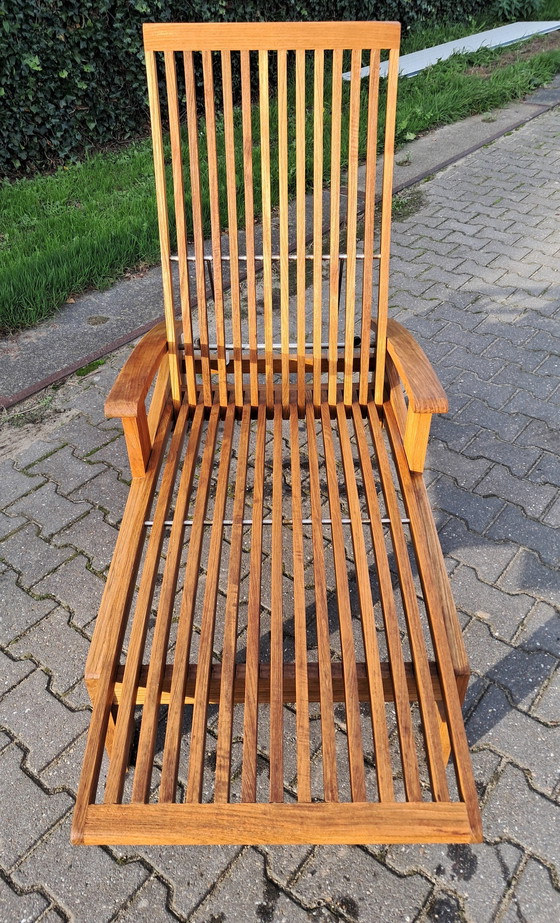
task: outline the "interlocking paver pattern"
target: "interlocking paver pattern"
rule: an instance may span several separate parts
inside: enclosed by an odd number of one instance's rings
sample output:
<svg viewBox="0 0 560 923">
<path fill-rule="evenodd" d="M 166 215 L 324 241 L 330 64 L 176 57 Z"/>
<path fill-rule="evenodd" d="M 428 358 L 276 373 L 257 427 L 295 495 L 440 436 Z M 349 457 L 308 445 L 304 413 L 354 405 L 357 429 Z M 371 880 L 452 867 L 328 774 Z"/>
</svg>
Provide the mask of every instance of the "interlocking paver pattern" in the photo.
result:
<svg viewBox="0 0 560 923">
<path fill-rule="evenodd" d="M 559 553 L 560 416 L 559 351 L 560 281 L 560 111 L 558 107 L 422 183 L 422 207 L 394 228 L 391 307 L 394 316 L 415 332 L 436 366 L 450 397 L 450 415 L 435 419 L 426 474 L 474 674 L 464 708 L 487 840 L 482 846 L 237 848 L 74 848 L 69 845 L 69 826 L 89 712 L 79 679 L 130 476 L 118 423 L 103 419 L 103 399 L 129 348 L 123 348 L 88 377 L 71 379 L 52 393 L 42 421 L 16 427 L 5 421 L 0 442 L 0 703 L 0 919 L 151 922 L 178 920 L 211 923 L 323 920 L 547 923 L 560 917 L 559 779 L 558 775 L 560 682 Z"/>
</svg>

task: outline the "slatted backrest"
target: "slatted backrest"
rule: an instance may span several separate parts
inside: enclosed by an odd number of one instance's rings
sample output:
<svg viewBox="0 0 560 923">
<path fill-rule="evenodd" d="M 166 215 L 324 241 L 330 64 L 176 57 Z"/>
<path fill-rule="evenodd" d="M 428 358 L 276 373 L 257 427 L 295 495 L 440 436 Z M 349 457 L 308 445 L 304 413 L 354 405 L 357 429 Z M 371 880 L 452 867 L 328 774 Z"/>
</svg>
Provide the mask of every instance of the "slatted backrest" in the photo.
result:
<svg viewBox="0 0 560 923">
<path fill-rule="evenodd" d="M 302 413 L 309 395 L 317 407 L 322 400 L 351 402 L 355 386 L 363 403 L 374 388 L 376 402 L 382 402 L 386 338 L 392 177 L 400 25 L 396 23 L 145 24 L 144 32 L 153 140 L 166 321 L 169 340 L 173 397 L 178 404 L 183 388 L 193 404 L 201 391 L 204 402 L 267 403 L 297 403 Z M 184 358 L 183 370 L 176 328 L 172 260 L 178 259 Z M 380 83 L 379 70 L 383 52 L 389 52 L 388 78 Z M 375 371 L 370 357 L 374 323 L 376 327 Z M 376 168 L 378 147 L 384 154 L 382 177 Z M 376 185 L 381 198 L 379 222 L 376 209 Z M 385 139 L 378 146 L 380 127 Z"/>
</svg>

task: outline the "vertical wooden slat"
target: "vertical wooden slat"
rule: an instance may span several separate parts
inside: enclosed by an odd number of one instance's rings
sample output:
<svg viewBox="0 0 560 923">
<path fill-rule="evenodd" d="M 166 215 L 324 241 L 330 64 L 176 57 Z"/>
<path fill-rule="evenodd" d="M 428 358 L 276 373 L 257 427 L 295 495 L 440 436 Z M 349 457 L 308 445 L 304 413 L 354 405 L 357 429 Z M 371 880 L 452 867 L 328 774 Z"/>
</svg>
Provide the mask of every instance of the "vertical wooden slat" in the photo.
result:
<svg viewBox="0 0 560 923">
<path fill-rule="evenodd" d="M 393 588 L 373 470 L 360 407 L 354 403 L 353 410 L 354 424 L 367 503 L 378 580 L 381 605 L 383 614 L 395 704 L 395 709 L 400 745 L 406 794 L 409 801 L 421 801 L 421 793 L 415 742 L 410 710 L 410 700 L 405 671 L 403 654 Z M 392 510 L 390 516 L 395 515 L 400 520 L 399 513 Z"/>
<path fill-rule="evenodd" d="M 175 800 L 175 795 L 182 729 L 185 684 L 188 670 L 194 611 L 198 585 L 201 552 L 204 533 L 204 522 L 210 488 L 219 417 L 219 408 L 216 402 L 212 408 L 206 434 L 206 439 L 200 468 L 196 498 L 190 535 L 175 647 L 161 779 L 160 790 L 160 802 L 171 802 Z"/>
<path fill-rule="evenodd" d="M 235 492 L 231 534 L 228 576 L 228 589 L 224 620 L 225 625 L 222 657 L 218 730 L 216 750 L 216 772 L 214 798 L 215 802 L 227 802 L 229 798 L 231 773 L 231 755 L 236 646 L 238 618 L 239 592 L 247 468 L 250 427 L 250 404 L 245 404 L 243 409 L 237 456 L 238 460 L 235 479 Z"/>
<path fill-rule="evenodd" d="M 216 328 L 218 383 L 220 402 L 223 407 L 227 404 L 227 388 L 223 286 L 222 257 L 221 242 L 218 167 L 216 144 L 216 130 L 212 52 L 203 50 L 202 54 L 208 166 L 211 229 L 211 240 L 213 260 L 213 272 L 214 308 Z"/>
<path fill-rule="evenodd" d="M 184 52 L 184 61 L 186 100 L 187 124 L 189 152 L 189 164 L 191 188 L 191 196 L 196 274 L 197 305 L 201 358 L 202 389 L 205 405 L 212 404 L 212 394 L 210 372 L 208 326 L 204 253 L 204 236 L 203 232 L 201 194 L 196 89 L 192 52 Z"/>
<path fill-rule="evenodd" d="M 353 384 L 353 361 L 355 328 L 356 268 L 357 197 L 360 106 L 360 86 L 361 50 L 353 49 L 351 56 L 351 79 L 349 113 L 349 125 L 347 199 L 347 241 L 345 323 L 344 372 L 344 403 L 349 406 L 352 402 Z"/>
<path fill-rule="evenodd" d="M 296 54 L 296 245 L 297 267 L 296 301 L 297 307 L 297 401 L 300 413 L 303 413 L 305 402 L 305 393 L 306 291 L 305 249 L 306 245 L 306 188 L 305 165 L 306 143 L 305 76 L 306 55 L 304 49 L 297 49 Z"/>
<path fill-rule="evenodd" d="M 260 50 L 259 55 L 259 108 L 260 116 L 262 220 L 263 254 L 264 318 L 266 385 L 266 402 L 269 409 L 273 406 L 273 336 L 272 305 L 272 271 L 271 248 L 271 197 L 270 150 L 268 51 Z"/>
<path fill-rule="evenodd" d="M 110 762 L 104 796 L 105 803 L 118 803 L 122 799 L 128 756 L 132 739 L 134 714 L 140 671 L 165 529 L 165 521 L 170 504 L 185 434 L 189 406 L 186 400 L 182 405 L 177 420 L 164 470 L 143 566 L 128 647 L 113 744 L 113 755 Z"/>
<path fill-rule="evenodd" d="M 196 404 L 196 384 L 195 379 L 189 274 L 187 258 L 187 242 L 185 212 L 185 199 L 183 175 L 182 152 L 181 146 L 175 53 L 166 51 L 164 55 L 165 64 L 173 181 L 179 276 L 185 364 L 187 394 L 190 405 Z"/>
<path fill-rule="evenodd" d="M 387 328 L 391 217 L 394 147 L 399 53 L 397 48 L 389 51 L 389 63 L 387 92 L 383 173 L 380 255 L 377 324 L 375 382 L 375 403 L 381 405 L 383 401 Z"/>
<path fill-rule="evenodd" d="M 297 760 L 297 795 L 300 802 L 311 802 L 309 726 L 309 705 L 307 663 L 307 635 L 303 549 L 300 452 L 298 417 L 298 408 L 293 402 L 290 408 L 291 472 L 292 480 L 292 517 L 294 597 L 295 672 L 296 686 L 296 738 Z"/>
<path fill-rule="evenodd" d="M 348 426 L 344 404 L 338 403 L 337 407 L 338 429 L 348 500 L 357 584 L 361 616 L 361 620 L 369 688 L 370 705 L 379 796 L 380 801 L 394 801 L 394 791 L 381 669 L 369 572 L 361 520 L 361 510 L 358 495 L 354 466 L 354 461 L 348 431 Z M 418 777 L 415 792 L 420 797 L 420 787 Z"/>
<path fill-rule="evenodd" d="M 223 539 L 223 521 L 228 487 L 235 411 L 234 404 L 230 403 L 227 408 L 220 453 L 220 458 L 209 548 L 206 581 L 202 615 L 191 731 L 191 740 L 186 797 L 186 803 L 197 803 L 201 801 L 203 781 L 209 687 L 216 616 L 216 605 Z"/>
<path fill-rule="evenodd" d="M 370 383 L 371 323 L 373 267 L 375 206 L 375 192 L 377 147 L 378 103 L 380 59 L 380 51 L 372 50 L 370 56 L 370 70 L 368 94 L 367 141 L 365 188 L 364 215 L 364 256 L 362 274 L 362 312 L 359 397 L 360 404 L 366 404 L 368 397 L 368 391 Z"/>
<path fill-rule="evenodd" d="M 339 296 L 338 288 L 339 282 L 340 188 L 341 119 L 342 79 L 342 51 L 337 49 L 333 51 L 332 64 L 332 99 L 331 122 L 330 209 L 330 250 L 329 273 L 329 297 L 328 400 L 332 406 L 336 403 L 337 378 L 338 328 Z"/>
<path fill-rule="evenodd" d="M 161 257 L 164 308 L 169 355 L 171 391 L 173 403 L 177 413 L 181 402 L 181 388 L 171 266 L 165 168 L 156 56 L 154 52 L 146 51 L 147 78 L 153 149 L 156 196 Z"/>
<path fill-rule="evenodd" d="M 283 604 L 282 584 L 283 578 L 282 506 L 283 502 L 282 493 L 283 476 L 282 467 L 282 407 L 278 402 L 274 407 L 273 452 L 273 481 L 271 543 L 271 614 L 270 667 L 270 802 L 283 802 Z"/>
<path fill-rule="evenodd" d="M 224 117 L 225 152 L 228 217 L 228 229 L 230 264 L 230 281 L 234 370 L 234 384 L 235 402 L 238 407 L 242 406 L 243 398 L 242 352 L 242 335 L 240 299 L 237 200 L 234 126 L 231 63 L 231 52 L 221 51 Z"/>
<path fill-rule="evenodd" d="M 251 86 L 250 75 L 250 52 L 240 51 L 241 65 L 242 111 L 244 182 L 245 218 L 245 238 L 247 275 L 248 327 L 250 370 L 250 399 L 253 406 L 258 405 L 257 346 L 257 324 L 255 262 L 254 216 L 253 160 Z"/>
<path fill-rule="evenodd" d="M 173 607 L 184 529 L 184 520 L 192 486 L 201 433 L 203 407 L 198 405 L 194 416 L 186 452 L 167 551 L 167 556 L 151 648 L 145 699 L 139 738 L 139 747 L 133 782 L 132 801 L 143 802 L 148 800 L 152 772 L 153 756 L 157 731 L 157 724 Z"/>
<path fill-rule="evenodd" d="M 281 387 L 284 412 L 288 412 L 290 393 L 289 357 L 290 327 L 289 305 L 288 216 L 288 121 L 287 98 L 287 52 L 279 49 L 277 57 L 278 71 L 277 75 L 278 87 L 278 160 L 279 182 L 279 231 L 280 263 L 280 316 L 282 371 L 282 380 Z"/>
<path fill-rule="evenodd" d="M 332 678 L 326 578 L 325 571 L 324 544 L 315 421 L 313 407 L 308 402 L 306 412 L 312 527 L 313 557 L 314 561 L 314 586 L 319 677 L 324 797 L 325 801 L 338 801 L 338 792 L 333 702 Z"/>
<path fill-rule="evenodd" d="M 258 712 L 258 696 L 260 637 L 261 583 L 262 567 L 262 528 L 264 492 L 264 473 L 266 426 L 266 405 L 261 403 L 258 410 L 253 482 L 251 545 L 247 625 L 246 661 L 242 777 L 242 790 L 241 801 L 252 802 L 256 797 L 257 726 Z"/>
<path fill-rule="evenodd" d="M 359 802 L 366 800 L 365 777 L 359 707 L 355 653 L 344 536 L 341 517 L 339 489 L 330 418 L 328 405 L 321 403 L 321 414 L 330 511 L 338 607 L 341 648 L 342 653 L 350 777 L 352 800 Z"/>
<path fill-rule="evenodd" d="M 322 225 L 323 201 L 323 123 L 324 91 L 324 51 L 316 49 L 314 53 L 314 122 L 313 133 L 314 168 L 313 191 L 313 350 L 314 357 L 313 370 L 313 401 L 316 408 L 320 405 L 321 397 L 322 315 L 322 263 L 323 235 Z"/>
</svg>

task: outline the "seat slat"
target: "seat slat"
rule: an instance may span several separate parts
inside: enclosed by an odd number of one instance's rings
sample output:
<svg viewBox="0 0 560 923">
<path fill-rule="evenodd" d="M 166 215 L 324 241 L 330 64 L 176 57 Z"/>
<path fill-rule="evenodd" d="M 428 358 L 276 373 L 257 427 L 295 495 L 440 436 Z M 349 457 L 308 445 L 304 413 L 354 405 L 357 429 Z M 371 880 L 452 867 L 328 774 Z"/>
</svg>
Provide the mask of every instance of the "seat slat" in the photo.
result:
<svg viewBox="0 0 560 923">
<path fill-rule="evenodd" d="M 238 618 L 239 592 L 247 470 L 250 429 L 250 406 L 246 404 L 243 409 L 237 457 L 233 519 L 230 541 L 230 552 L 228 576 L 228 592 L 224 620 L 224 633 L 217 742 L 216 749 L 216 772 L 214 798 L 215 802 L 227 802 L 229 798 L 231 771 L 231 755 L 236 646 Z"/>
<path fill-rule="evenodd" d="M 203 535 L 204 531 L 203 521 L 206 513 L 219 419 L 219 406 L 214 402 L 208 423 L 193 516 L 195 523 L 190 535 L 187 559 L 175 646 L 172 677 L 159 797 L 162 802 L 174 802 L 180 752 L 185 684 L 189 660 L 194 610 L 198 584 Z M 137 763 L 133 791 L 133 801 L 137 800 L 135 790 L 139 767 Z M 145 788 L 137 793 L 145 796 Z M 148 703 L 153 709 L 153 701 Z"/>
<path fill-rule="evenodd" d="M 319 692 L 321 707 L 321 727 L 324 797 L 326 801 L 338 801 L 338 791 L 333 703 L 333 692 L 328 611 L 323 532 L 315 419 L 312 405 L 308 402 L 306 414 L 312 523 L 312 531 L 315 591 L 315 605 L 319 674 Z"/>
<path fill-rule="evenodd" d="M 450 800 L 439 733 L 438 714 L 429 673 L 427 653 L 403 526 L 399 519 L 390 525 L 398 571 L 418 689 L 419 702 L 427 748 L 428 764 L 434 797 L 435 801 Z M 395 489 L 391 475 L 388 455 L 382 438 L 379 414 L 375 404 L 368 404 L 368 416 L 377 463 L 381 478 L 382 487 L 389 517 L 398 516 L 398 507 Z"/>
<path fill-rule="evenodd" d="M 347 245 L 345 316 L 344 383 L 344 404 L 351 404 L 353 391 L 353 368 L 355 324 L 356 278 L 356 250 L 359 138 L 360 116 L 360 74 L 362 51 L 354 48 L 351 55 L 351 81 L 349 111 L 348 168 L 347 177 Z"/>
<path fill-rule="evenodd" d="M 288 229 L 288 114 L 287 91 L 287 54 L 285 50 L 279 50 L 277 58 L 278 133 L 279 214 L 280 302 L 280 315 L 282 375 L 282 403 L 286 414 L 289 406 L 290 388 L 289 361 L 290 324 L 289 307 L 289 269 L 288 252 L 289 248 Z"/>
<path fill-rule="evenodd" d="M 165 522 L 171 501 L 178 466 L 185 436 L 189 405 L 185 400 L 182 405 L 175 427 L 159 491 L 153 523 L 148 542 L 132 624 L 113 744 L 113 754 L 110 762 L 104 796 L 105 803 L 119 803 L 122 796 L 133 730 L 134 712 L 137 696 L 138 683 L 156 580 L 165 531 Z"/>
<path fill-rule="evenodd" d="M 307 662 L 307 628 L 303 548 L 300 449 L 298 410 L 296 405 L 292 404 L 290 411 L 291 473 L 292 483 L 292 535 L 293 557 L 294 600 L 295 665 L 296 669 L 296 726 L 297 748 L 297 795 L 300 802 L 311 802 L 309 723 L 309 708 Z"/>
<path fill-rule="evenodd" d="M 328 398 L 331 405 L 336 403 L 337 377 L 337 359 L 339 295 L 339 283 L 340 267 L 339 263 L 340 185 L 341 116 L 342 88 L 342 51 L 334 50 L 332 56 L 331 160 L 330 165 L 330 238 L 329 285 L 328 356 L 329 361 L 328 384 Z"/>
<path fill-rule="evenodd" d="M 322 323 L 322 298 L 323 198 L 323 141 L 324 75 L 324 51 L 315 49 L 314 56 L 314 162 L 313 185 L 313 350 L 313 399 L 315 407 L 319 407 L 321 395 Z"/>
<path fill-rule="evenodd" d="M 380 800 L 389 802 L 395 800 L 387 724 L 386 720 L 382 678 L 368 563 L 366 554 L 354 465 L 344 404 L 338 403 L 337 408 L 338 432 L 339 436 L 350 515 L 355 568 L 361 615 L 361 621 L 369 684 L 371 717 L 373 730 L 374 752 Z M 413 772 L 407 772 L 407 781 L 410 792 L 410 800 L 420 800 L 420 787 L 417 769 L 415 776 Z M 407 762 L 406 769 L 411 769 Z"/>
<path fill-rule="evenodd" d="M 273 403 L 272 347 L 273 337 L 272 296 L 271 190 L 270 139 L 269 108 L 269 65 L 268 52 L 260 50 L 258 54 L 259 66 L 259 107 L 261 142 L 261 181 L 263 260 L 265 356 L 266 372 L 266 395 L 267 405 L 271 410 Z"/>
<path fill-rule="evenodd" d="M 270 694 L 270 802 L 280 802 L 284 801 L 283 782 L 284 755 L 283 738 L 283 671 L 284 663 L 283 640 L 283 549 L 282 530 L 283 508 L 283 482 L 282 469 L 283 457 L 282 434 L 282 407 L 277 402 L 274 406 L 273 435 L 273 474 L 272 497 L 271 562 Z"/>
<path fill-rule="evenodd" d="M 321 404 L 321 415 L 329 500 L 331 515 L 331 526 L 338 605 L 338 613 L 344 676 L 347 732 L 348 736 L 348 751 L 352 801 L 366 801 L 365 775 L 362 737 L 361 733 L 354 643 L 344 537 L 340 509 L 340 499 L 329 411 L 327 405 Z"/>
<path fill-rule="evenodd" d="M 246 670 L 244 701 L 243 759 L 242 768 L 242 802 L 253 802 L 256 797 L 256 775 L 259 677 L 260 628 L 262 557 L 262 527 L 264 492 L 264 475 L 266 424 L 266 404 L 260 403 L 258 412 L 253 481 L 253 495 L 249 589 L 247 621 Z"/>
<path fill-rule="evenodd" d="M 296 49 L 296 70 L 295 74 L 296 104 L 295 124 L 296 134 L 296 254 L 297 258 L 296 271 L 296 329 L 298 364 L 297 371 L 297 401 L 300 414 L 303 414 L 305 403 L 306 284 L 305 254 L 306 242 L 306 166 L 305 162 L 306 144 L 306 92 L 305 81 L 306 55 L 304 49 Z"/>
<path fill-rule="evenodd" d="M 354 424 L 369 515 L 371 532 L 380 594 L 393 688 L 405 787 L 408 800 L 421 800 L 418 764 L 410 711 L 409 696 L 392 582 L 376 488 L 360 405 L 354 404 L 353 409 Z"/>
<path fill-rule="evenodd" d="M 252 405 L 257 407 L 258 401 L 257 355 L 257 321 L 256 298 L 254 219 L 253 160 L 250 60 L 249 51 L 241 51 L 240 56 L 242 99 L 243 165 L 245 214 L 245 243 L 247 266 L 247 304 L 250 365 L 250 392 Z"/>
</svg>

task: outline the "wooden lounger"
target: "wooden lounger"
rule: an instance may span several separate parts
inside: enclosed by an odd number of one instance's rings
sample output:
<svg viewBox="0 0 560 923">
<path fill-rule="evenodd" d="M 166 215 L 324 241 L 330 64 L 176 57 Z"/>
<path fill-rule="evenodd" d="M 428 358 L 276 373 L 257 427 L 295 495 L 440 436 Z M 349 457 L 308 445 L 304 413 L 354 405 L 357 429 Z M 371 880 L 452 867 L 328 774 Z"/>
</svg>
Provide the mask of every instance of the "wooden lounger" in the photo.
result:
<svg viewBox="0 0 560 923">
<path fill-rule="evenodd" d="M 86 681 L 94 705 L 71 834 L 74 843 L 183 844 L 480 842 L 481 822 L 461 710 L 470 672 L 422 475 L 431 414 L 447 410 L 446 397 L 422 350 L 401 326 L 387 317 L 392 171 L 400 26 L 395 23 L 315 23 L 146 25 L 144 31 L 152 124 L 166 319 L 133 350 L 108 399 L 107 415 L 122 417 L 133 479 L 87 663 Z M 376 141 L 381 124 L 384 137 L 380 213 L 376 208 Z M 170 236 L 176 239 L 180 311 L 173 288 Z M 389 77 L 379 86 L 379 62 L 383 50 L 389 52 Z M 351 83 L 341 81 L 343 66 L 351 71 Z M 359 80 L 362 65 L 370 65 L 369 77 Z"/>
</svg>

